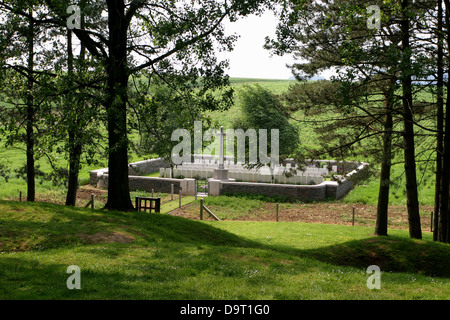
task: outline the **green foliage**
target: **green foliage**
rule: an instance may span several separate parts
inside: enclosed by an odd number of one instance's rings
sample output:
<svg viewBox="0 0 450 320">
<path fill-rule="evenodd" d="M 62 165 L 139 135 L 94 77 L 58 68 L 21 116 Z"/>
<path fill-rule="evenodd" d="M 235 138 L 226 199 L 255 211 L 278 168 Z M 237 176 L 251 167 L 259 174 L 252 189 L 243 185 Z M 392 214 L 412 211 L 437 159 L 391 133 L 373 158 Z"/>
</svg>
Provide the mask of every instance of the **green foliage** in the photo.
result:
<svg viewBox="0 0 450 320">
<path fill-rule="evenodd" d="M 269 134 L 271 129 L 279 129 L 279 149 L 280 159 L 287 158 L 293 155 L 297 149 L 299 142 L 299 134 L 294 126 L 290 124 L 287 117 L 287 113 L 278 97 L 270 91 L 257 84 L 250 86 L 246 85 L 242 86 L 238 92 L 237 104 L 241 108 L 242 116 L 233 122 L 233 127 L 245 130 L 250 129 L 267 129 L 268 135 L 268 151 L 271 147 Z"/>
<path fill-rule="evenodd" d="M 149 87 L 143 80 L 136 80 L 136 92 L 132 93 L 129 102 L 135 111 L 134 126 L 140 133 L 141 139 L 135 150 L 138 154 L 155 154 L 168 160 L 171 161 L 171 154 L 173 147 L 180 142 L 171 140 L 172 135 L 176 129 L 185 129 L 192 133 L 194 132 L 194 121 L 201 121 L 203 131 L 209 129 L 212 124 L 210 118 L 206 115 L 206 111 L 215 110 L 226 110 L 230 104 L 231 91 L 227 89 L 215 91 L 210 90 L 205 92 L 197 87 L 175 87 L 167 84 L 161 81 L 154 81 Z"/>
</svg>

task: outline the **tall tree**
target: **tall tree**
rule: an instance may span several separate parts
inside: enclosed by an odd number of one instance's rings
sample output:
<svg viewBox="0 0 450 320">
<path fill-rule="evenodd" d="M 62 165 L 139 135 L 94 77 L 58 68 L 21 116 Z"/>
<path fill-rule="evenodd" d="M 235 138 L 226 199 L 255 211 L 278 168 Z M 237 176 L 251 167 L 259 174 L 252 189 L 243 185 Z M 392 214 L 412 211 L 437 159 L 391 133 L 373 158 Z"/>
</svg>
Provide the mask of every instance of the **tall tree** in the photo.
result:
<svg viewBox="0 0 450 320">
<path fill-rule="evenodd" d="M 34 50 L 35 42 L 35 26 L 31 17 L 28 22 L 28 28 L 26 37 L 27 47 L 27 65 L 26 69 L 27 77 L 26 110 L 26 154 L 27 162 L 26 160 L 27 176 L 27 201 L 35 201 L 35 157 L 34 153 L 35 141 L 34 125 L 35 109 L 33 92 L 34 82 L 34 64 L 35 54 Z M 29 7 L 29 15 L 33 17 L 33 7 Z"/>
<path fill-rule="evenodd" d="M 438 240 L 441 242 L 450 242 L 449 229 L 449 218 L 450 212 L 449 208 L 450 176 L 450 169 L 448 165 L 450 162 L 450 132 L 449 134 L 450 126 L 450 99 L 449 84 L 447 80 L 446 90 L 447 89 L 445 116 L 443 150 L 442 162 L 441 189 L 440 187 L 441 194 L 440 198 L 439 221 Z M 450 43 L 450 31 L 448 27 L 450 24 L 450 0 L 445 0 L 445 25 L 447 26 L 446 35 L 445 33 L 447 48 Z M 448 69 L 448 75 L 450 75 L 450 69 Z"/>
<path fill-rule="evenodd" d="M 293 64 L 293 71 L 299 79 L 314 75 L 329 68 L 335 68 L 337 72 L 335 80 L 343 86 L 344 97 L 350 98 L 340 107 L 346 117 L 346 122 L 357 125 L 356 111 L 365 108 L 367 118 L 361 133 L 366 133 L 374 128 L 374 122 L 384 126 L 376 131 L 380 134 L 384 134 L 384 146 L 388 148 L 391 133 L 390 126 L 391 115 L 400 115 L 403 123 L 404 156 L 408 209 L 410 219 L 411 237 L 421 238 L 417 186 L 414 129 L 418 124 L 413 103 L 413 95 L 426 86 L 413 86 L 412 80 L 431 83 L 427 77 L 432 75 L 434 58 L 428 52 L 430 46 L 426 47 L 424 38 L 417 36 L 411 37 L 413 30 L 421 34 L 426 34 L 429 30 L 424 29 L 424 19 L 430 19 L 431 14 L 425 15 L 436 6 L 436 2 L 417 3 L 411 4 L 407 1 L 364 1 L 360 0 L 346 1 L 335 0 L 323 2 L 307 1 L 303 2 L 293 1 L 286 2 L 280 13 L 281 22 L 278 28 L 277 41 L 267 40 L 267 47 L 277 54 L 292 53 L 306 62 Z M 382 177 L 380 177 L 380 187 L 378 215 L 384 222 L 376 227 L 376 233 L 385 234 L 385 228 L 378 228 L 387 221 L 388 185 L 386 179 L 390 165 L 388 150 L 384 149 L 386 155 L 382 157 Z M 340 146 L 347 147 L 373 135 L 360 134 L 355 136 L 341 137 Z M 375 101 L 375 96 L 381 94 L 384 98 L 384 106 L 380 105 L 377 111 L 367 107 L 370 100 Z M 378 26 L 373 27 L 373 15 L 366 10 L 374 4 L 379 7 Z M 369 92 L 366 102 L 360 99 L 361 104 L 347 104 L 352 99 L 357 100 L 360 92 Z M 402 110 L 391 108 L 398 102 L 397 84 L 401 84 L 401 100 Z M 378 83 L 391 83 L 386 88 L 391 87 L 391 94 L 385 94 L 390 90 L 382 90 Z M 328 126 L 330 136 L 338 136 Z M 353 106 L 353 110 L 343 108 L 345 104 Z M 335 121 L 335 129 L 340 128 L 338 124 L 345 121 Z M 393 113 L 386 114 L 387 109 Z"/>
<path fill-rule="evenodd" d="M 34 0 L 20 2 L 10 1 L 11 5 L 24 12 L 24 16 L 15 16 L 12 12 L 5 10 L 2 3 L 0 7 L 2 10 L 4 19 L 0 27 L 7 35 L 7 41 L 2 46 L 3 63 L 1 73 L 5 78 L 3 90 L 9 90 L 3 94 L 3 98 L 6 105 L 3 109 L 4 116 L 8 118 L 3 125 L 7 127 L 7 142 L 11 145 L 19 143 L 25 143 L 26 161 L 24 171 L 20 170 L 19 175 L 23 175 L 27 183 L 27 201 L 35 201 L 36 191 L 36 178 L 37 172 L 35 162 L 37 156 L 36 151 L 38 143 L 36 128 L 43 100 L 37 98 L 43 87 L 39 83 L 44 78 L 44 73 L 39 69 L 45 62 L 37 63 L 38 54 L 42 59 L 42 49 L 37 48 L 46 42 L 42 26 L 35 23 L 36 16 L 40 13 L 40 8 Z"/>
<path fill-rule="evenodd" d="M 410 2 L 407 0 L 402 0 L 401 5 L 401 11 L 402 15 L 400 24 L 402 41 L 402 57 L 401 64 L 403 72 L 400 77 L 402 88 L 402 96 L 404 127 L 404 131 L 403 135 L 404 141 L 405 167 L 407 202 L 410 238 L 422 239 L 417 184 L 416 162 L 415 155 L 413 107 L 412 76 L 413 73 L 411 60 L 412 50 L 410 43 L 410 18 Z"/>
<path fill-rule="evenodd" d="M 375 235 L 384 236 L 388 236 L 388 217 L 389 195 L 391 180 L 392 152 L 392 138 L 394 125 L 393 124 L 393 117 L 395 101 L 394 95 L 395 87 L 395 81 L 391 80 L 388 89 L 384 93 L 385 108 L 386 112 L 384 123 L 383 145 L 382 156 L 383 158 L 381 163 L 379 192 L 377 206 L 377 215 L 375 231 Z"/>
<path fill-rule="evenodd" d="M 380 190 L 379 194 L 375 235 L 387 235 L 387 225 L 391 162 L 391 152 L 393 129 L 393 116 L 397 112 L 395 91 L 399 72 L 397 54 L 399 35 L 395 25 L 395 8 L 387 9 L 381 26 L 377 29 L 368 28 L 366 9 L 368 3 L 361 1 L 331 1 L 333 2 L 308 4 L 303 6 L 292 2 L 292 11 L 282 12 L 278 42 L 268 41 L 268 47 L 280 53 L 291 51 L 308 62 L 293 65 L 293 71 L 300 78 L 314 75 L 322 70 L 333 67 L 337 69 L 338 75 L 334 81 L 334 95 L 322 92 L 327 98 L 320 99 L 312 92 L 306 93 L 309 101 L 317 100 L 319 109 L 330 108 L 334 111 L 324 124 L 321 124 L 324 138 L 325 150 L 338 150 L 342 153 L 354 150 L 354 146 L 365 140 L 382 137 L 383 149 L 375 148 L 377 153 L 382 152 L 381 163 Z M 331 144 L 337 140 L 337 145 Z M 311 88 L 305 87 L 306 92 Z M 363 152 L 367 153 L 367 146 Z"/>
<path fill-rule="evenodd" d="M 214 42 L 224 49 L 230 49 L 234 38 L 225 36 L 221 25 L 226 17 L 233 21 L 240 16 L 259 12 L 263 1 L 237 1 L 227 2 L 205 1 L 175 1 L 167 2 L 135 0 L 127 3 L 123 0 L 107 0 L 104 9 L 106 14 L 107 30 L 90 30 L 74 29 L 73 31 L 93 56 L 101 62 L 107 75 L 105 105 L 107 116 L 108 144 L 108 172 L 109 176 L 107 209 L 132 210 L 133 206 L 130 198 L 128 182 L 128 151 L 129 143 L 127 135 L 127 109 L 129 76 L 143 69 L 151 69 L 158 73 L 183 73 L 202 77 L 204 87 L 223 86 L 224 64 L 218 63 L 213 54 Z M 67 18 L 66 5 L 56 1 L 48 0 L 46 2 L 62 24 Z M 195 66 L 194 60 L 201 61 L 201 65 Z M 181 64 L 181 68 L 175 67 L 176 63 Z M 217 81 L 222 77 L 222 83 Z"/>
<path fill-rule="evenodd" d="M 257 85 L 250 86 L 246 85 L 239 89 L 237 97 L 237 104 L 240 108 L 242 113 L 240 117 L 235 119 L 232 124 L 235 129 L 242 129 L 245 131 L 249 129 L 261 130 L 267 130 L 267 150 L 262 150 L 260 144 L 258 154 L 263 154 L 268 156 L 270 149 L 274 151 L 278 150 L 279 161 L 282 161 L 295 155 L 299 145 L 299 133 L 296 127 L 289 122 L 288 111 L 283 104 L 280 98 L 269 90 Z M 271 129 L 279 129 L 278 138 L 278 146 L 272 146 Z M 275 164 L 271 163 L 271 167 Z"/>
<path fill-rule="evenodd" d="M 436 165 L 435 198 L 434 213 L 433 240 L 438 241 L 439 225 L 439 217 L 441 197 L 441 181 L 443 162 L 442 164 L 443 150 L 443 141 L 444 119 L 444 44 L 443 21 L 443 8 L 442 1 L 438 0 L 437 27 L 436 35 L 437 41 L 437 84 L 436 82 L 437 90 L 437 97 L 436 108 L 437 106 L 436 125 L 437 134 L 436 143 Z"/>
</svg>

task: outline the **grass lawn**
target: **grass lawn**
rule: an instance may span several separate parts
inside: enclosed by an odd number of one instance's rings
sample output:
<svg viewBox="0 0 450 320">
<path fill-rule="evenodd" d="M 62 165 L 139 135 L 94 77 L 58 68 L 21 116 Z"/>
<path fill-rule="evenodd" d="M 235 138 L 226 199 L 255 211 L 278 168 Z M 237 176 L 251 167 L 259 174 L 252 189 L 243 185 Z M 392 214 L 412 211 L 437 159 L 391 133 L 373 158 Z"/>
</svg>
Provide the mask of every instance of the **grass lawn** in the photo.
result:
<svg viewBox="0 0 450 320">
<path fill-rule="evenodd" d="M 109 212 L 100 210 L 106 201 L 106 191 L 96 190 L 84 185 L 78 205 L 84 206 L 95 191 L 95 209 L 71 208 L 49 203 L 20 203 L 6 200 L 16 200 L 20 191 L 26 192 L 26 185 L 23 179 L 12 177 L 8 183 L 0 181 L 0 225 L 0 299 L 139 299 L 192 300 L 203 299 L 238 300 L 364 299 L 450 299 L 450 245 L 432 242 L 430 232 L 424 232 L 424 240 L 410 240 L 402 221 L 390 221 L 401 229 L 389 229 L 390 237 L 374 237 L 369 213 L 363 213 L 366 207 L 358 206 L 356 226 L 350 226 L 349 204 L 375 204 L 378 196 L 378 178 L 374 177 L 362 185 L 357 186 L 344 200 L 320 204 L 302 204 L 280 203 L 280 222 L 274 222 L 274 204 L 265 200 L 228 197 L 207 198 L 205 202 L 223 221 L 218 222 L 193 220 L 175 216 L 179 203 L 177 195 L 172 202 L 169 195 L 157 193 L 162 199 L 162 214 Z M 37 185 L 37 201 L 64 203 L 66 188 L 52 186 L 49 181 Z M 231 79 L 234 86 L 257 83 L 278 93 L 286 90 L 294 81 L 270 81 L 258 79 Z M 24 165 L 25 153 L 22 149 L 0 149 L 0 162 L 9 164 L 12 170 Z M 402 181 L 402 168 L 400 164 L 392 170 L 399 181 L 392 189 L 391 204 L 405 207 L 405 198 Z M 66 285 L 68 277 L 67 268 L 73 264 L 81 268 L 81 290 L 69 290 Z M 370 290 L 367 286 L 368 275 L 366 271 L 371 264 L 381 267 L 381 290 Z M 308 211 L 300 222 L 291 219 L 300 209 L 317 213 L 332 211 L 328 218 L 330 223 L 305 223 L 314 215 Z M 433 179 L 424 179 L 419 190 L 421 205 L 432 206 L 433 192 Z M 313 148 L 316 141 L 310 124 L 299 124 L 302 144 Z M 213 119 L 226 127 L 234 117 L 239 117 L 239 110 L 233 108 L 223 113 L 212 113 Z M 184 197 L 182 204 L 198 217 L 198 203 L 191 197 Z M 253 217 L 268 216 L 267 221 L 238 221 L 245 217 Z M 94 168 L 83 167 L 80 178 L 84 182 L 88 181 L 88 172 Z M 49 164 L 43 159 L 38 162 L 44 171 L 49 172 Z M 130 196 L 149 196 L 146 192 L 134 191 Z M 332 220 L 337 215 L 342 224 Z M 398 219 L 393 214 L 390 219 Z"/>
<path fill-rule="evenodd" d="M 410 240 L 405 230 L 393 230 L 391 237 L 381 238 L 371 236 L 372 228 L 285 222 L 278 222 L 194 221 L 165 214 L 108 212 L 40 203 L 23 203 L 0 201 L 0 299 L 212 299 L 248 299 L 252 300 L 265 299 L 450 299 L 450 245 L 432 242 L 428 234 L 424 240 Z M 69 265 L 77 265 L 81 271 L 81 290 L 70 290 L 65 286 L 69 276 L 66 272 Z M 366 285 L 369 275 L 365 272 L 369 265 L 378 265 L 381 269 L 381 289 L 369 290 Z"/>
</svg>

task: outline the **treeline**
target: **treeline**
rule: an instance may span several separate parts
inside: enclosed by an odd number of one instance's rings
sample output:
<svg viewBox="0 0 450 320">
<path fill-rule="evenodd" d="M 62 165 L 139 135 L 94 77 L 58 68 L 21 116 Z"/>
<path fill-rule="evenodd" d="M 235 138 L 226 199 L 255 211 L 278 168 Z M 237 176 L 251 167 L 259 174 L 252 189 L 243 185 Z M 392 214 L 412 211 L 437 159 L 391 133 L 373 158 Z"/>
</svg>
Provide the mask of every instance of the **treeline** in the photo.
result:
<svg viewBox="0 0 450 320">
<path fill-rule="evenodd" d="M 225 72 L 228 62 L 216 59 L 216 50 L 231 50 L 236 37 L 224 34 L 223 25 L 225 18 L 233 21 L 250 14 L 259 14 L 272 5 L 270 1 L 168 1 L 80 0 L 76 4 L 66 0 L 12 0 L 0 2 L 0 102 L 1 139 L 8 147 L 20 144 L 25 145 L 26 165 L 18 172 L 27 180 L 27 201 L 35 201 L 36 177 L 42 175 L 35 163 L 38 158 L 46 157 L 55 165 L 52 177 L 56 180 L 63 177 L 67 182 L 66 205 L 75 205 L 79 170 L 83 163 L 92 163 L 102 153 L 108 162 L 109 178 L 107 209 L 122 210 L 134 210 L 128 186 L 128 155 L 133 146 L 128 136 L 132 130 L 138 130 L 146 142 L 145 150 L 159 154 L 166 152 L 171 132 L 180 126 L 187 129 L 194 121 L 202 119 L 204 111 L 225 109 L 232 104 L 232 92 Z M 53 154 L 66 157 L 68 167 L 57 168 Z M 3 158 L 0 174 L 6 178 L 8 165 Z"/>
<path fill-rule="evenodd" d="M 375 235 L 388 235 L 388 207 L 392 160 L 399 149 L 403 153 L 410 237 L 422 238 L 417 183 L 417 170 L 418 162 L 417 141 L 425 136 L 433 140 L 433 154 L 436 170 L 434 221 L 434 239 L 443 242 L 450 242 L 449 206 L 450 160 L 450 103 L 448 86 L 450 30 L 450 1 L 386 1 L 336 0 L 332 1 L 291 1 L 278 11 L 279 22 L 276 39 L 267 39 L 265 46 L 276 54 L 294 54 L 300 61 L 290 67 L 300 82 L 328 69 L 334 69 L 337 73 L 331 80 L 312 83 L 301 83 L 291 88 L 287 96 L 291 111 L 301 110 L 311 114 L 325 112 L 332 116 L 322 120 L 317 128 L 320 135 L 324 154 L 348 155 L 361 150 L 362 142 L 365 154 L 372 152 L 381 165 L 380 184 Z"/>
<path fill-rule="evenodd" d="M 417 185 L 417 139 L 423 136 L 432 137 L 436 170 L 435 205 L 435 240 L 450 242 L 449 204 L 450 178 L 450 112 L 448 95 L 450 28 L 450 1 L 375 0 L 293 1 L 162 1 L 80 0 L 75 7 L 67 0 L 26 1 L 0 0 L 0 126 L 2 142 L 9 146 L 20 143 L 25 145 L 26 163 L 21 172 L 27 181 L 27 200 L 35 199 L 35 180 L 40 174 L 35 160 L 45 155 L 53 164 L 52 154 L 65 155 L 69 168 L 54 167 L 53 179 L 62 176 L 68 181 L 66 204 L 75 205 L 79 171 L 82 164 L 94 161 L 98 153 L 103 152 L 108 162 L 109 174 L 107 209 L 133 210 L 128 184 L 128 154 L 133 146 L 129 138 L 131 130 L 139 130 L 148 152 L 168 154 L 170 133 L 179 126 L 190 130 L 195 120 L 202 120 L 206 110 L 225 110 L 233 104 L 233 93 L 226 75 L 227 61 L 217 61 L 216 50 L 231 50 L 237 37 L 224 33 L 224 19 L 234 20 L 273 9 L 280 19 L 275 39 L 267 39 L 266 48 L 277 54 L 293 53 L 300 59 L 291 68 L 300 81 L 331 68 L 337 70 L 333 81 L 293 86 L 287 96 L 289 109 L 277 110 L 291 115 L 298 110 L 311 113 L 329 112 L 334 117 L 322 120 L 320 127 L 322 149 L 328 154 L 344 156 L 358 149 L 356 145 L 363 143 L 366 151 L 378 156 L 381 168 L 376 234 L 387 235 L 390 176 L 393 157 L 399 150 L 403 153 L 410 232 L 412 238 L 422 238 Z M 0 165 L 0 175 L 6 176 L 7 162 Z M 253 96 L 248 92 L 249 101 L 259 101 L 261 94 Z"/>
</svg>

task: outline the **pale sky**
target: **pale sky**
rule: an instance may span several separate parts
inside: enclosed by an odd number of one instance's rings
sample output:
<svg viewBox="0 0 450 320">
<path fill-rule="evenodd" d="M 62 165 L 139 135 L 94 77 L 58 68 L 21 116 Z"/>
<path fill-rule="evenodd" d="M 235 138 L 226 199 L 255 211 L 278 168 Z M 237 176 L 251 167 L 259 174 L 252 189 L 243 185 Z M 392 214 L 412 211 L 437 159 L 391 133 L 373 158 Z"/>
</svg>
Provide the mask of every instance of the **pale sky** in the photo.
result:
<svg viewBox="0 0 450 320">
<path fill-rule="evenodd" d="M 229 77 L 236 77 L 259 78 L 274 79 L 289 79 L 292 75 L 290 69 L 286 67 L 286 64 L 292 64 L 294 60 L 291 56 L 271 56 L 269 51 L 263 48 L 265 36 L 275 38 L 275 33 L 277 21 L 272 12 L 267 12 L 260 16 L 253 15 L 233 23 L 225 22 L 225 30 L 226 34 L 236 34 L 240 35 L 235 44 L 235 49 L 231 52 L 219 53 L 219 57 L 230 60 Z"/>
</svg>

